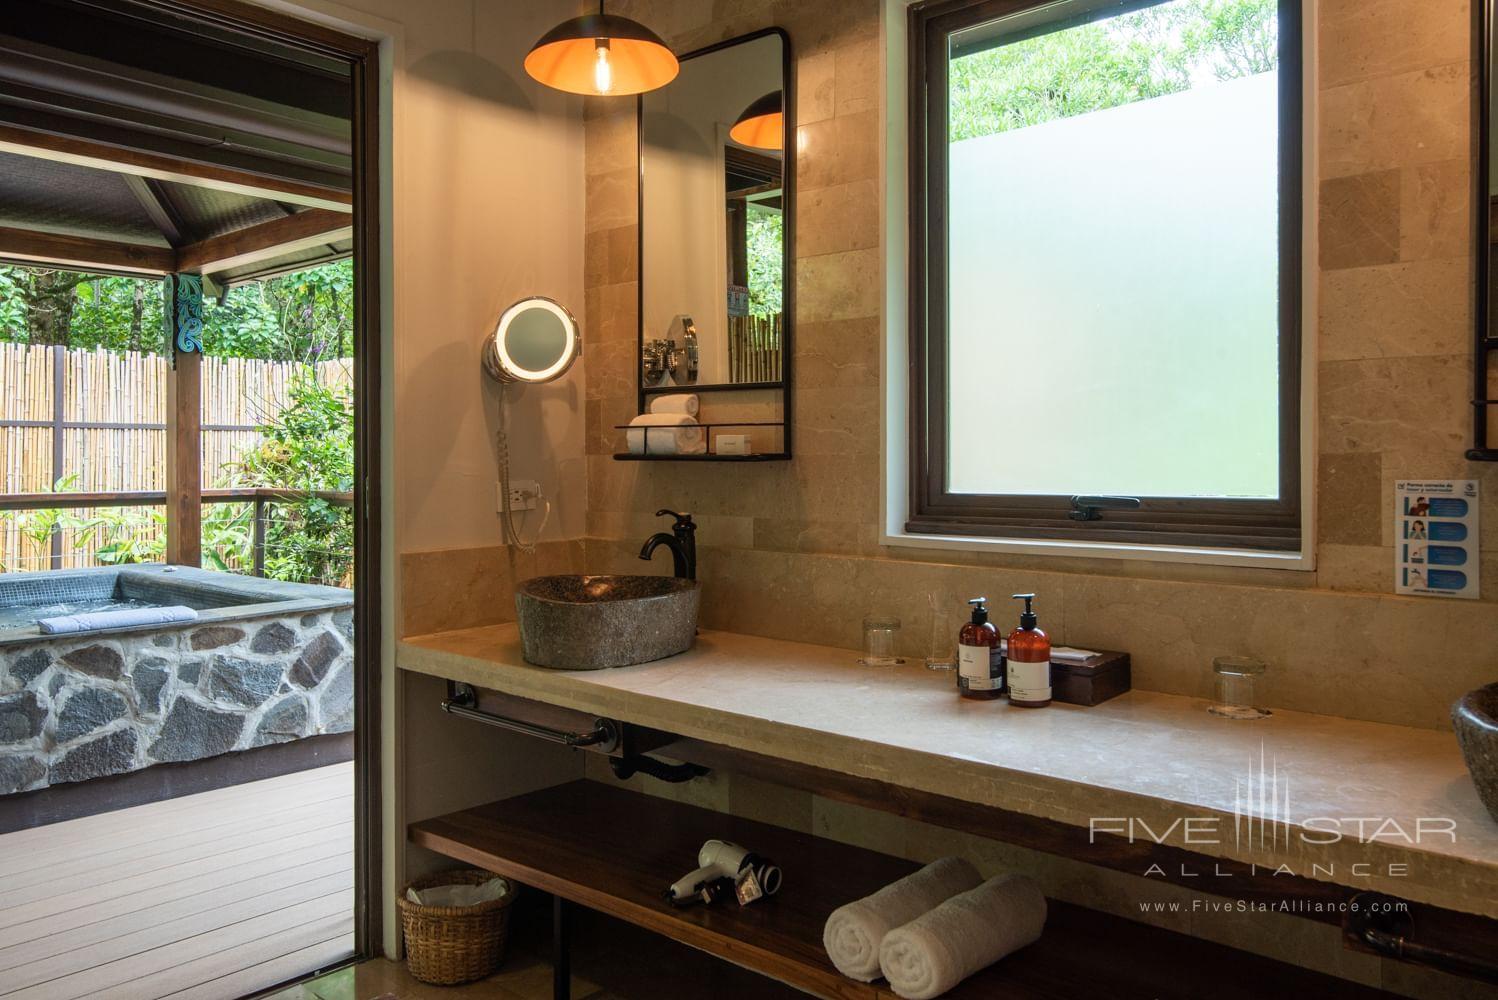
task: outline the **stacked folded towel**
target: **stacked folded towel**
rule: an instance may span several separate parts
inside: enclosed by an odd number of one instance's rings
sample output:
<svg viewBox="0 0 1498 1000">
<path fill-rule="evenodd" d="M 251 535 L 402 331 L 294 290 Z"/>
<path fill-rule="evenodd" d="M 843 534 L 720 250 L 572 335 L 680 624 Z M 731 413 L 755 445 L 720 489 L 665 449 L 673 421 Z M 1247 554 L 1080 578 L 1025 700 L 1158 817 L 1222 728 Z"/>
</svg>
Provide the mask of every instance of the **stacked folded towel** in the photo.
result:
<svg viewBox="0 0 1498 1000">
<path fill-rule="evenodd" d="M 1020 875 L 1005 875 L 983 882 L 972 864 L 957 857 L 943 858 L 869 896 L 840 907 L 830 915 L 824 928 L 824 947 L 840 973 L 867 983 L 882 974 L 897 995 L 910 1000 L 931 1000 L 955 986 L 966 977 L 1039 938 L 1046 917 L 1046 899 L 1033 881 Z"/>
<path fill-rule="evenodd" d="M 880 945 L 888 933 L 938 906 L 946 900 L 979 885 L 982 879 L 972 864 L 955 856 L 939 860 L 865 898 L 843 905 L 830 915 L 824 929 L 824 946 L 835 966 L 846 976 L 865 983 L 880 976 Z"/>
<path fill-rule="evenodd" d="M 671 414 L 676 413 L 685 414 L 694 418 L 698 416 L 700 408 L 700 400 L 697 394 L 667 394 L 655 396 L 649 404 L 648 411 L 653 414 Z"/>
<path fill-rule="evenodd" d="M 627 446 L 631 454 L 674 455 L 693 455 L 706 453 L 707 438 L 705 430 L 698 424 L 696 416 L 700 405 L 696 394 L 677 394 L 655 398 L 650 405 L 650 412 L 633 418 L 626 433 Z"/>
<path fill-rule="evenodd" d="M 963 979 L 1040 938 L 1046 915 L 1046 899 L 1036 884 L 1022 875 L 1002 875 L 956 896 L 886 935 L 880 947 L 880 967 L 895 993 L 906 1000 L 931 1000 L 959 984 Z"/>
</svg>

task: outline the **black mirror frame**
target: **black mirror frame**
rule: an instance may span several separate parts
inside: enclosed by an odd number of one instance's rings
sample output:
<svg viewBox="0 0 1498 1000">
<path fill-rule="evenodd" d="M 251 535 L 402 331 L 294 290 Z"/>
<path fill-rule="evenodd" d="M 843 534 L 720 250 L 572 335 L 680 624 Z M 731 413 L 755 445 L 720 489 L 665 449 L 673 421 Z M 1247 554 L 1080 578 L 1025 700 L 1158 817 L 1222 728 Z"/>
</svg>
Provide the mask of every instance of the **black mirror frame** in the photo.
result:
<svg viewBox="0 0 1498 1000">
<path fill-rule="evenodd" d="M 646 412 L 647 396 L 687 392 L 695 393 L 773 389 L 781 391 L 784 420 L 784 448 L 777 458 L 789 458 L 791 453 L 795 309 L 796 130 L 795 115 L 796 101 L 795 66 L 790 38 L 782 27 L 769 27 L 694 50 L 679 57 L 682 62 L 766 37 L 777 37 L 782 45 L 784 109 L 784 131 L 782 140 L 784 241 L 783 258 L 781 379 L 772 382 L 734 383 L 648 388 L 643 383 L 642 370 L 644 337 L 644 241 L 645 217 L 644 163 L 645 149 L 644 118 L 644 95 L 636 96 L 637 140 L 637 323 L 635 373 L 638 412 Z"/>
</svg>

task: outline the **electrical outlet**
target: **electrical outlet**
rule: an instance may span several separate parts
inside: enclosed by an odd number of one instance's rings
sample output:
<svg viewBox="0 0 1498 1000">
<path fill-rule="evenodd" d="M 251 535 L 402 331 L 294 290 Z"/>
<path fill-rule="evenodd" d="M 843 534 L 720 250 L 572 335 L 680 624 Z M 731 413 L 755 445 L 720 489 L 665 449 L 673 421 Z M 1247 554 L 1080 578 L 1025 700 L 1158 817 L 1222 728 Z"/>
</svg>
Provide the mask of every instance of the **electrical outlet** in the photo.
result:
<svg viewBox="0 0 1498 1000">
<path fill-rule="evenodd" d="M 510 508 L 514 511 L 524 511 L 536 509 L 539 505 L 541 495 L 539 482 L 532 480 L 510 480 Z M 496 485 L 496 509 L 502 512 L 504 508 L 503 483 Z"/>
</svg>

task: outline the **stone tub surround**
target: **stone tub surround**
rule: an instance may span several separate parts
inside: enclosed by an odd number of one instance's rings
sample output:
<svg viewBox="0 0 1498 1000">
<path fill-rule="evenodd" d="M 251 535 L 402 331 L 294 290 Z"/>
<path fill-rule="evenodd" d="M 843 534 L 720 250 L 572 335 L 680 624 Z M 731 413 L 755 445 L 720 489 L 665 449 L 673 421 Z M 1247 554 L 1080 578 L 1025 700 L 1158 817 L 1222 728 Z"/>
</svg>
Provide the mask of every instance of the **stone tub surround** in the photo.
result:
<svg viewBox="0 0 1498 1000">
<path fill-rule="evenodd" d="M 589 673 L 543 670 L 524 664 L 514 624 L 407 639 L 397 649 L 399 667 L 751 751 L 1064 822 L 1084 838 L 1093 817 L 1132 817 L 1165 834 L 1164 841 L 1202 854 L 1310 874 L 1312 863 L 1331 868 L 1316 878 L 1498 918 L 1498 827 L 1483 809 L 1450 734 L 1291 712 L 1248 724 L 1216 719 L 1195 699 L 1137 691 L 1091 709 L 1060 705 L 1037 711 L 961 700 L 950 687 L 950 677 L 912 666 L 874 670 L 857 667 L 853 651 L 705 630 L 690 652 L 654 663 Z M 1292 786 L 1290 836 L 1268 846 L 1238 847 L 1232 836 L 1237 789 L 1262 758 Z M 1336 843 L 1314 843 L 1326 830 L 1300 825 L 1310 818 L 1355 819 L 1388 819 L 1413 832 L 1420 817 L 1452 819 L 1458 842 L 1427 836 L 1414 845 L 1391 833 L 1359 843 L 1353 824 Z M 1212 820 L 1224 843 L 1185 842 L 1184 817 Z M 1352 875 L 1354 864 L 1367 865 L 1368 876 Z M 1407 865 L 1404 874 L 1390 874 L 1389 865 Z"/>
<path fill-rule="evenodd" d="M 18 603 L 32 603 L 31 596 L 50 601 L 83 598 L 123 597 L 165 606 L 182 605 L 198 610 L 196 622 L 167 625 L 149 625 L 88 633 L 97 636 L 136 635 L 162 629 L 212 625 L 248 616 L 312 614 L 331 609 L 352 608 L 352 592 L 342 588 L 286 582 L 200 569 L 156 564 L 141 564 L 127 566 L 0 574 L 0 600 Z M 23 628 L 0 629 L 0 649 L 51 640 L 35 625 Z"/>
<path fill-rule="evenodd" d="M 137 770 L 162 762 L 188 761 L 319 734 L 349 732 L 353 726 L 352 610 L 345 608 L 296 608 L 291 601 L 266 614 L 263 604 L 221 611 L 205 621 L 140 630 L 10 641 L 0 646 L 0 795 Z"/>
</svg>

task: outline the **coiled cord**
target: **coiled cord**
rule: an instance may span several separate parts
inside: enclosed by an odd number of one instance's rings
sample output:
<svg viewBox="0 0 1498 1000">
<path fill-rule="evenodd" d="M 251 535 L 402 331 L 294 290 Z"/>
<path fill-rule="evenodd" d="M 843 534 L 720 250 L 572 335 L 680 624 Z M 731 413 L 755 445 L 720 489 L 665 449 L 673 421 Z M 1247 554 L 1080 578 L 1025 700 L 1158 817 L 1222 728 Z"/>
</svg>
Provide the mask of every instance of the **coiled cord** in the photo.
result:
<svg viewBox="0 0 1498 1000">
<path fill-rule="evenodd" d="M 507 412 L 505 402 L 505 387 L 502 383 L 499 390 L 496 442 L 497 463 L 499 468 L 501 496 L 502 529 L 506 543 L 527 554 L 533 553 L 547 525 L 551 511 L 550 501 L 538 496 L 544 506 L 541 523 L 536 532 L 535 541 L 528 543 L 522 540 L 515 523 L 514 514 L 511 504 L 509 436 L 507 426 Z"/>
</svg>

